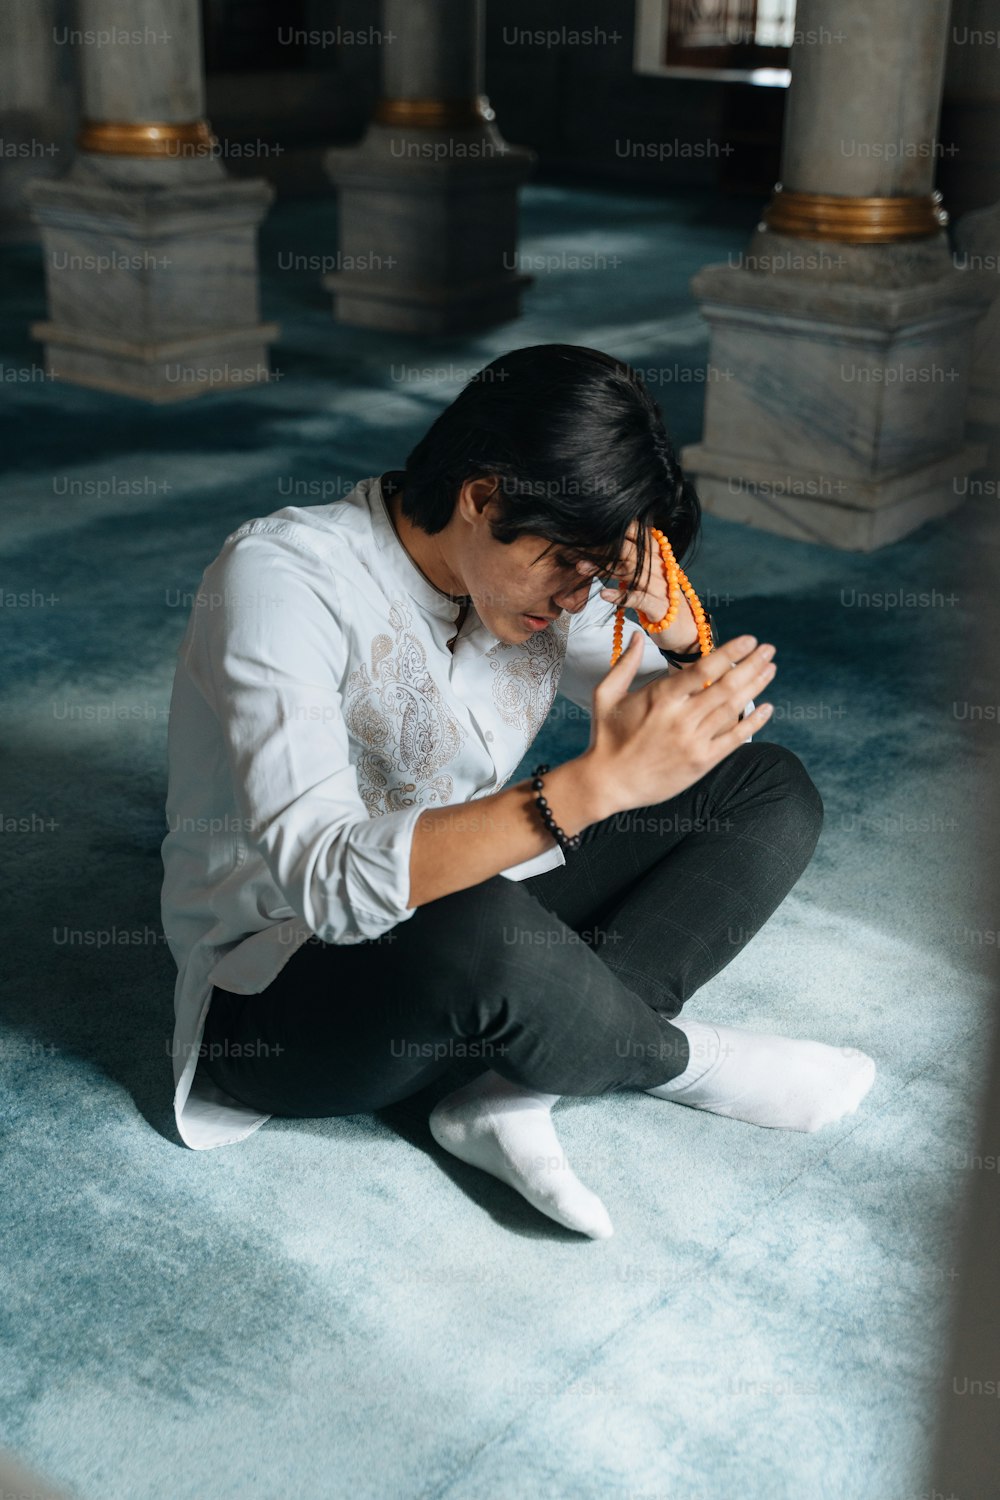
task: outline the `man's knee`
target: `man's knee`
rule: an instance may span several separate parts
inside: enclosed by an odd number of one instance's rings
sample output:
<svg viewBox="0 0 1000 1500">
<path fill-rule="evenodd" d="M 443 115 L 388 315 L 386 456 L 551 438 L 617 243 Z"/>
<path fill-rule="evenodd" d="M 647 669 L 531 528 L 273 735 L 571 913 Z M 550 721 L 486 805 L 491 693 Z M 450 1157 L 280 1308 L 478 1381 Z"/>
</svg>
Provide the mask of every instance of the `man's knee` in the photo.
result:
<svg viewBox="0 0 1000 1500">
<path fill-rule="evenodd" d="M 811 776 L 797 754 L 783 744 L 767 741 L 755 741 L 741 748 L 746 753 L 755 751 L 759 771 L 783 791 L 786 815 L 800 824 L 805 835 L 812 835 L 814 842 L 818 839 L 824 820 L 824 805 L 822 797 Z"/>
<path fill-rule="evenodd" d="M 476 1008 L 487 993 L 505 991 L 509 972 L 523 969 L 529 947 L 536 953 L 545 947 L 545 931 L 554 919 L 517 883 L 498 875 L 476 886 L 448 895 L 419 909 L 413 936 L 419 939 L 419 955 L 412 953 L 414 981 L 430 991 L 452 1016 L 461 1012 L 466 1005 Z"/>
</svg>

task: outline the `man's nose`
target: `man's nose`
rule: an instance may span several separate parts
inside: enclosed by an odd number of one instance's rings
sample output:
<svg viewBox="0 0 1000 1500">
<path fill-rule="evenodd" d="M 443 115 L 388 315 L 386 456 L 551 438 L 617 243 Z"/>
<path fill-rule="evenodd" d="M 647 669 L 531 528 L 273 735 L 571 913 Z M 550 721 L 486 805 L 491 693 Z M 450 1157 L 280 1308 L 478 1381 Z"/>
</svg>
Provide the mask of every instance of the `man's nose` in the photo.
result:
<svg viewBox="0 0 1000 1500">
<path fill-rule="evenodd" d="M 553 595 L 553 604 L 571 614 L 577 613 L 585 607 L 593 580 L 591 576 L 582 578 L 578 583 Z"/>
</svg>

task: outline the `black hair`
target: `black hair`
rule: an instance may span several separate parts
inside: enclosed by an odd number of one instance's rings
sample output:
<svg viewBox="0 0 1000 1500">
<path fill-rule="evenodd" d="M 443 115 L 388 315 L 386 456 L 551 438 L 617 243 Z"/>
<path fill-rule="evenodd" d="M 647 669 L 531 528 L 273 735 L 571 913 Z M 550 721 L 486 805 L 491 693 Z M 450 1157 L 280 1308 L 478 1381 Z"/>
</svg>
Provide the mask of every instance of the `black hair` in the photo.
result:
<svg viewBox="0 0 1000 1500">
<path fill-rule="evenodd" d="M 694 486 L 682 472 L 659 409 L 638 372 L 621 361 L 595 349 L 567 344 L 544 344 L 517 349 L 499 357 L 473 377 L 412 450 L 401 477 L 403 511 L 409 520 L 431 534 L 443 530 L 452 516 L 460 487 L 466 480 L 497 476 L 498 515 L 490 523 L 494 537 L 505 544 L 528 532 L 596 565 L 601 576 L 611 577 L 631 522 L 639 522 L 635 573 L 626 586 L 632 588 L 644 569 L 648 528 L 655 525 L 666 534 L 679 564 L 699 537 L 701 506 Z"/>
</svg>

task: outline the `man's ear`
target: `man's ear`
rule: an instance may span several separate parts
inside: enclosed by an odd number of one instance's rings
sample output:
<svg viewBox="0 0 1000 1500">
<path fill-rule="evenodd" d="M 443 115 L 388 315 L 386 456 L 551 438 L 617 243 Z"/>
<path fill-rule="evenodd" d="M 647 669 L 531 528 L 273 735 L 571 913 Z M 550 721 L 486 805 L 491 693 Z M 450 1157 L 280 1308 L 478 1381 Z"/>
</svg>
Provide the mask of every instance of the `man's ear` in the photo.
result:
<svg viewBox="0 0 1000 1500">
<path fill-rule="evenodd" d="M 488 503 L 498 491 L 499 483 L 497 476 L 488 476 L 464 481 L 460 489 L 457 504 L 460 515 L 469 520 L 479 519 Z"/>
</svg>

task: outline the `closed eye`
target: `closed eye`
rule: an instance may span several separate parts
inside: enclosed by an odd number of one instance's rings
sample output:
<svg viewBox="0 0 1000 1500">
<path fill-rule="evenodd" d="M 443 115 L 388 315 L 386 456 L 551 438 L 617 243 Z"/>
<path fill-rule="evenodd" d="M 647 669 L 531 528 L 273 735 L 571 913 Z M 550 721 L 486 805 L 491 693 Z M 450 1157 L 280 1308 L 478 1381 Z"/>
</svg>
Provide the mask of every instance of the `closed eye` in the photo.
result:
<svg viewBox="0 0 1000 1500">
<path fill-rule="evenodd" d="M 561 554 L 555 554 L 553 558 L 554 564 L 559 570 L 576 573 L 578 562 L 586 562 L 596 570 L 590 577 L 596 576 L 597 566 L 584 557 L 571 557 Z M 587 577 L 581 573 L 580 578 Z"/>
</svg>

